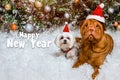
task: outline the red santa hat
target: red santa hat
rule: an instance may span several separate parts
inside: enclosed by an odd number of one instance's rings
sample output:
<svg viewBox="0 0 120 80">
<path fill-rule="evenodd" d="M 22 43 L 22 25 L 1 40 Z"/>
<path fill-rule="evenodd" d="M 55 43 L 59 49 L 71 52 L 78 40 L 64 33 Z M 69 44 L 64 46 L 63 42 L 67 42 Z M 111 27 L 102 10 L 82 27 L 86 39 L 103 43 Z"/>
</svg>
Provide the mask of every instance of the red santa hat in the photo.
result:
<svg viewBox="0 0 120 80">
<path fill-rule="evenodd" d="M 91 15 L 88 15 L 86 19 L 95 19 L 101 22 L 105 23 L 105 19 L 103 13 L 104 4 L 102 3 L 98 5 L 96 9 L 95 9 Z"/>
<path fill-rule="evenodd" d="M 69 32 L 68 22 L 65 22 L 65 26 L 64 27 L 63 32 Z"/>
</svg>

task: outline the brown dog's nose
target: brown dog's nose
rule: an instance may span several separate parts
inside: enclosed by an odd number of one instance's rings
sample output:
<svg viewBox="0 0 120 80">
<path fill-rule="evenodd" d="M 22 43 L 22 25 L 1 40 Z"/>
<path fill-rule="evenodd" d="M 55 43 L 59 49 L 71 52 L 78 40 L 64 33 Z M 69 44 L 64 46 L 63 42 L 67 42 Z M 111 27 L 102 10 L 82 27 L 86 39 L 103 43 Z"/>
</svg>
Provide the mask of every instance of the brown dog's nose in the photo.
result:
<svg viewBox="0 0 120 80">
<path fill-rule="evenodd" d="M 95 30 L 93 29 L 88 29 L 92 32 Z"/>
</svg>

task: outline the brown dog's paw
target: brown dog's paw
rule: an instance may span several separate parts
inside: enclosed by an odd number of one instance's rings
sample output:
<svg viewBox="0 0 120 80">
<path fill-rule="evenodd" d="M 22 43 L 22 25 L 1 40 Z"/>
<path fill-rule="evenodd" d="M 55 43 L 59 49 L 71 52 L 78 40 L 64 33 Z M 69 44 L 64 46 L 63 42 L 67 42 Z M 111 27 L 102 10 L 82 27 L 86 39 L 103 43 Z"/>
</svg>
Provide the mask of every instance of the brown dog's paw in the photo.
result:
<svg viewBox="0 0 120 80">
<path fill-rule="evenodd" d="M 98 70 L 96 71 L 92 74 L 92 79 L 94 80 L 99 73 Z"/>
<path fill-rule="evenodd" d="M 95 79 L 97 75 L 93 74 L 92 75 L 92 80 L 94 80 Z"/>
<path fill-rule="evenodd" d="M 81 63 L 77 62 L 71 67 L 74 68 L 78 68 L 80 64 Z"/>
</svg>

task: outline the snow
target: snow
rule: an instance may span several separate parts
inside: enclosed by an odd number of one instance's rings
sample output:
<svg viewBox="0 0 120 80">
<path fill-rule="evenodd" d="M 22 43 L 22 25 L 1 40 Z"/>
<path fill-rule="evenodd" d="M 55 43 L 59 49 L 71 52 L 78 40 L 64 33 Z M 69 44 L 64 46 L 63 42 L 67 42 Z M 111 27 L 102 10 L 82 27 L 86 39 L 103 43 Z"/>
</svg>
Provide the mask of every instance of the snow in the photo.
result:
<svg viewBox="0 0 120 80">
<path fill-rule="evenodd" d="M 19 37 L 18 36 L 17 32 L 11 32 L 8 34 L 4 32 L 0 32 L 0 38 L 1 36 L 0 43 L 0 80 L 91 80 L 91 75 L 93 71 L 92 67 L 88 64 L 86 63 L 78 68 L 77 69 L 73 69 L 72 66 L 74 62 L 75 61 L 67 59 L 63 56 L 55 56 L 56 52 L 60 49 L 54 44 L 54 40 L 57 35 L 62 31 L 62 29 L 61 27 L 51 32 L 46 32 L 39 34 L 39 38 L 36 40 L 47 40 L 52 41 L 52 44 L 47 48 L 41 48 L 35 47 L 37 48 L 31 48 L 30 39 L 23 39 Z M 104 63 L 101 67 L 99 75 L 96 78 L 96 80 L 120 80 L 120 36 L 120 32 L 118 31 L 115 32 L 110 30 L 107 30 L 107 33 L 111 35 L 113 37 L 114 41 L 114 48 L 111 54 L 112 55 L 108 55 Z M 8 48 L 6 45 L 6 41 L 9 37 L 10 38 L 17 40 L 23 40 L 27 43 L 26 44 L 24 48 L 18 48 L 12 47 L 14 48 Z M 79 36 L 79 30 L 75 30 L 71 33 L 75 36 Z"/>
</svg>

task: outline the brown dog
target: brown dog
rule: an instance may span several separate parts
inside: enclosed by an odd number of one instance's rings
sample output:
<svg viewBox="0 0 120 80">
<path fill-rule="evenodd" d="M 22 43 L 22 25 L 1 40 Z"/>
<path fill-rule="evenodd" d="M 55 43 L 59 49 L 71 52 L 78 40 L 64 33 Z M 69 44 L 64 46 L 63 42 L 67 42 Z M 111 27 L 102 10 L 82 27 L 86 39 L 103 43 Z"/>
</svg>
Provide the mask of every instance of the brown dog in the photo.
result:
<svg viewBox="0 0 120 80">
<path fill-rule="evenodd" d="M 92 75 L 92 79 L 96 79 L 95 78 L 98 74 L 99 73 L 98 68 L 99 70 L 100 65 L 102 65 L 106 57 L 110 52 L 111 54 L 111 52 L 113 48 L 113 40 L 111 36 L 105 33 L 104 34 L 105 26 L 103 24 L 96 20 L 92 19 L 88 19 L 88 20 L 83 21 L 82 25 L 80 26 L 80 30 L 82 38 L 81 43 L 81 51 L 79 56 L 76 62 L 74 63 L 73 68 L 76 68 L 85 63 L 85 62 L 91 65 L 94 69 L 94 73 Z"/>
</svg>

